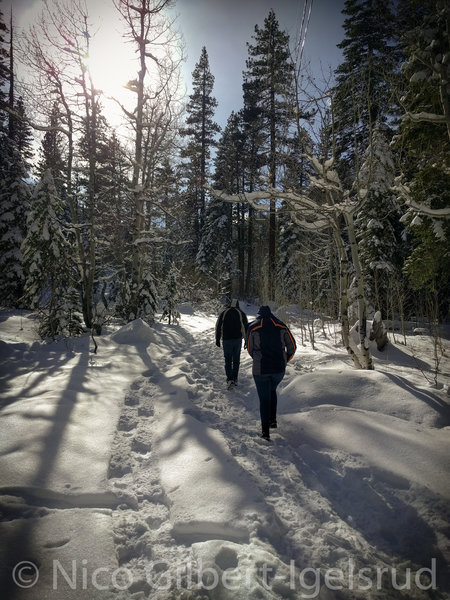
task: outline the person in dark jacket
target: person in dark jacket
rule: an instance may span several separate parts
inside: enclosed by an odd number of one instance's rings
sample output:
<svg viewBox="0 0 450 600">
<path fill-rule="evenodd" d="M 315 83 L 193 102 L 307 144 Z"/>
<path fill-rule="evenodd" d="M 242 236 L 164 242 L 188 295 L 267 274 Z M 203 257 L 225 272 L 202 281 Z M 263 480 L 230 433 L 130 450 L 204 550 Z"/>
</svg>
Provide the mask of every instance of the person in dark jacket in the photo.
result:
<svg viewBox="0 0 450 600">
<path fill-rule="evenodd" d="M 260 403 L 260 411 L 262 430 L 261 437 L 270 441 L 270 428 L 277 428 L 277 395 L 276 390 L 278 385 L 284 377 L 286 365 L 294 356 L 296 349 L 296 342 L 288 327 L 280 320 L 274 316 L 268 306 L 261 306 L 258 312 L 256 320 L 249 324 L 247 331 L 246 342 L 247 350 L 253 360 L 252 371 Z"/>
<path fill-rule="evenodd" d="M 223 350 L 225 361 L 225 370 L 228 389 L 237 384 L 240 362 L 240 356 L 242 344 L 242 339 L 245 339 L 248 322 L 247 316 L 239 307 L 239 303 L 237 299 L 233 299 L 229 307 L 222 311 L 217 320 L 215 329 L 216 339 L 216 344 L 219 348 L 222 339 Z"/>
</svg>

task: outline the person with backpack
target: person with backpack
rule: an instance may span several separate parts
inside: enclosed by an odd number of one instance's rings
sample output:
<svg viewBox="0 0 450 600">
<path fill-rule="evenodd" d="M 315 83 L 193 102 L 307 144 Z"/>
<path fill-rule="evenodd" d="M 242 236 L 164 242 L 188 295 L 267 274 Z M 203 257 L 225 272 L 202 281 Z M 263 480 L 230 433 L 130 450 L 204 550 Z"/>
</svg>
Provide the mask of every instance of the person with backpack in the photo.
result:
<svg viewBox="0 0 450 600">
<path fill-rule="evenodd" d="M 215 330 L 216 340 L 216 344 L 219 348 L 222 340 L 223 351 L 225 360 L 225 371 L 228 390 L 237 385 L 240 363 L 240 356 L 242 344 L 242 339 L 245 339 L 248 325 L 248 320 L 246 314 L 241 310 L 237 299 L 232 299 L 230 306 L 221 312 L 217 320 Z"/>
<path fill-rule="evenodd" d="M 270 428 L 277 428 L 277 396 L 276 389 L 284 376 L 287 363 L 292 359 L 296 350 L 296 343 L 294 337 L 288 327 L 280 320 L 272 314 L 269 306 L 260 306 L 256 320 L 250 323 L 247 330 L 246 343 L 246 348 L 253 361 L 252 371 L 260 403 L 260 413 L 262 429 L 261 437 L 270 442 Z"/>
</svg>

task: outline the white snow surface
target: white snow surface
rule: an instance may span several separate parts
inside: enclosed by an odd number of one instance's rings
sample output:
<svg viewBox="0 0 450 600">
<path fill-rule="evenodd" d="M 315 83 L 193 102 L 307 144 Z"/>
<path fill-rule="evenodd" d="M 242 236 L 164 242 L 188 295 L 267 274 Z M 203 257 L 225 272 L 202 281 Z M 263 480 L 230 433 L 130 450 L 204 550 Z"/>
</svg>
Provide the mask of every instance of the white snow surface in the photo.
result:
<svg viewBox="0 0 450 600">
<path fill-rule="evenodd" d="M 381 599 L 449 599 L 450 464 L 449 343 L 445 336 L 436 387 L 432 339 L 425 335 L 392 336 L 383 353 L 372 346 L 375 371 L 356 371 L 342 346 L 336 323 L 316 319 L 314 348 L 308 339 L 308 330 L 295 307 L 281 307 L 277 314 L 288 321 L 299 347 L 279 387 L 278 425 L 269 444 L 259 438 L 259 406 L 248 355 L 242 348 L 239 386 L 226 391 L 222 349 L 215 347 L 215 315 L 185 303 L 178 326 L 158 322 L 151 327 L 141 320 L 110 328 L 97 340 L 97 353 L 89 336 L 46 343 L 37 340 L 34 315 L 23 311 L 0 311 L 0 588 L 7 600 L 123 600 L 138 599 L 176 600 Z M 241 304 L 251 321 L 258 307 Z"/>
</svg>

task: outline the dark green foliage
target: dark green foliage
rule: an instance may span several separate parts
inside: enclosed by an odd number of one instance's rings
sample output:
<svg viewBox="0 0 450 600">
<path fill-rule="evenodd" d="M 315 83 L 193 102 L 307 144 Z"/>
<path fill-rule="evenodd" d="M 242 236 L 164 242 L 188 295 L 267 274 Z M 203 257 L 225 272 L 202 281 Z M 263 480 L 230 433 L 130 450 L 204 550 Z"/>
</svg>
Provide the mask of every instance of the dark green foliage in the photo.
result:
<svg viewBox="0 0 450 600">
<path fill-rule="evenodd" d="M 400 53 L 393 43 L 394 35 L 392 4 L 389 0 L 346 0 L 343 12 L 347 17 L 344 22 L 345 39 L 337 46 L 343 50 L 344 60 L 336 71 L 336 85 L 334 89 L 334 107 L 335 129 L 337 133 L 337 155 L 339 159 L 341 176 L 348 187 L 350 187 L 361 157 L 370 143 L 372 132 L 375 126 L 385 124 L 390 110 L 392 110 L 392 81 L 400 59 Z"/>
<path fill-rule="evenodd" d="M 428 0 L 424 2 L 412 2 L 408 8 L 403 1 L 399 1 L 399 19 L 406 29 L 400 39 L 405 58 L 402 68 L 403 80 L 402 105 L 407 117 L 402 121 L 395 139 L 395 148 L 399 154 L 402 182 L 409 187 L 412 201 L 429 209 L 441 209 L 450 207 L 448 164 L 450 148 L 450 126 L 449 89 L 450 62 L 443 57 L 450 56 L 448 28 L 450 13 L 448 4 L 439 0 Z M 404 221 L 408 224 L 409 240 L 404 270 L 413 289 L 431 293 L 441 318 L 448 314 L 448 302 L 450 283 L 449 257 L 450 253 L 449 240 L 450 228 L 448 219 L 432 217 L 410 208 Z"/>
<path fill-rule="evenodd" d="M 226 291 L 231 293 L 231 282 L 236 273 L 235 261 L 233 257 L 236 250 L 235 243 L 233 239 L 233 205 L 229 203 L 213 198 L 208 205 L 200 246 L 197 254 L 196 261 L 200 271 L 209 275 L 217 288 L 217 294 Z M 217 154 L 214 162 L 215 168 L 215 187 L 222 189 L 230 193 L 240 192 L 242 177 L 243 141 L 239 116 L 232 112 L 218 144 Z"/>
<path fill-rule="evenodd" d="M 256 183 L 257 175 L 253 170 L 258 169 L 258 175 L 265 175 L 270 186 L 275 187 L 279 181 L 279 171 L 285 160 L 285 146 L 289 128 L 292 123 L 294 101 L 293 91 L 294 69 L 290 56 L 288 35 L 280 30 L 274 11 L 272 9 L 264 22 L 264 28 L 255 25 L 254 44 L 248 44 L 247 70 L 244 74 L 244 119 L 251 134 L 251 145 L 248 149 L 252 167 L 251 181 Z M 269 214 L 269 230 L 267 268 L 266 274 L 267 286 L 265 293 L 269 299 L 275 299 L 274 276 L 276 265 L 276 201 L 272 199 Z"/>
<path fill-rule="evenodd" d="M 186 126 L 180 130 L 181 135 L 187 139 L 187 143 L 181 154 L 185 158 L 186 172 L 185 214 L 191 228 L 193 257 L 195 256 L 198 250 L 205 220 L 206 206 L 206 191 L 204 187 L 209 180 L 209 163 L 211 155 L 211 149 L 215 144 L 215 135 L 221 130 L 213 119 L 217 103 L 212 94 L 214 83 L 214 77 L 210 71 L 208 55 L 205 47 L 203 47 L 200 58 L 192 74 L 193 80 L 193 90 L 186 108 L 187 112 Z"/>
<path fill-rule="evenodd" d="M 14 100 L 11 93 L 7 102 L 4 89 L 12 84 L 13 78 L 6 65 L 7 53 L 5 45 L 5 38 L 6 28 L 0 19 L 2 37 L 0 41 L 0 100 L 4 103 L 0 108 L 0 303 L 9 306 L 19 306 L 25 281 L 23 272 L 21 246 L 26 232 L 26 221 L 30 196 L 30 186 L 26 181 L 29 174 L 29 161 L 32 155 L 31 148 L 31 136 L 30 129 L 24 120 L 25 110 L 22 98 L 15 104 L 11 105 Z M 14 114 L 5 110 L 7 105 Z"/>
<path fill-rule="evenodd" d="M 167 319 L 169 324 L 177 324 L 180 318 L 180 314 L 177 307 L 180 301 L 180 273 L 174 264 L 172 263 L 165 282 L 165 287 L 161 299 L 161 309 L 162 313 L 161 320 Z"/>
<path fill-rule="evenodd" d="M 282 149 L 285 143 L 289 123 L 292 117 L 292 88 L 294 71 L 290 56 L 288 35 L 280 30 L 275 13 L 272 9 L 264 22 L 264 28 L 255 25 L 254 44 L 247 44 L 249 57 L 246 64 L 247 69 L 244 73 L 243 87 L 245 112 L 244 119 L 247 124 L 258 136 L 258 153 L 269 173 L 270 182 L 273 186 L 277 180 L 276 170 L 285 161 Z"/>
<path fill-rule="evenodd" d="M 65 172 L 65 163 L 63 155 L 63 142 L 62 133 L 55 129 L 61 124 L 61 117 L 58 105 L 55 101 L 50 117 L 49 126 L 51 129 L 44 134 L 40 150 L 40 159 L 37 166 L 37 175 L 42 178 L 47 170 L 50 170 L 56 190 L 57 195 L 62 199 L 66 195 Z"/>
<path fill-rule="evenodd" d="M 365 288 L 368 301 L 376 310 L 380 310 L 385 316 L 388 311 L 388 292 L 392 278 L 397 277 L 398 269 L 400 265 L 399 248 L 402 242 L 399 234 L 404 229 L 399 227 L 401 214 L 395 193 L 392 188 L 394 184 L 395 172 L 394 158 L 388 143 L 389 131 L 378 127 L 372 138 L 372 144 L 363 157 L 363 161 L 358 174 L 357 185 L 360 190 L 365 190 L 365 199 L 355 219 L 355 225 L 357 229 L 360 261 L 365 281 Z"/>
<path fill-rule="evenodd" d="M 409 223 L 409 228 L 414 237 L 413 249 L 405 264 L 405 271 L 408 275 L 411 286 L 416 290 L 422 290 L 432 292 L 438 299 L 441 318 L 447 316 L 449 308 L 450 286 L 450 220 L 439 220 L 423 215 L 411 214 L 408 219 Z M 450 175 L 437 167 L 429 166 L 418 173 L 414 179 L 412 186 L 413 199 L 420 204 L 424 203 L 435 209 L 450 207 Z"/>
</svg>

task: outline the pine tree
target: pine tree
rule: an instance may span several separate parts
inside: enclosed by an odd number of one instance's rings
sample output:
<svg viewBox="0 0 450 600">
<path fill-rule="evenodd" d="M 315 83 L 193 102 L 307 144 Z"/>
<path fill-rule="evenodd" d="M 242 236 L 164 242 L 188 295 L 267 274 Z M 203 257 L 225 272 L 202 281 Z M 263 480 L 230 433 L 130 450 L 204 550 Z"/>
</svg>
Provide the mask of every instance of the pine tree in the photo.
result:
<svg viewBox="0 0 450 600">
<path fill-rule="evenodd" d="M 187 138 L 187 143 L 182 152 L 182 157 L 187 158 L 187 210 L 193 229 L 193 251 L 194 257 L 198 250 L 205 219 L 206 209 L 206 191 L 204 186 L 209 180 L 209 162 L 211 154 L 211 149 L 215 144 L 215 136 L 220 130 L 219 126 L 213 120 L 218 101 L 212 96 L 214 77 L 210 71 L 208 54 L 205 47 L 203 47 L 199 61 L 196 65 L 192 74 L 193 80 L 193 93 L 189 96 L 190 100 L 187 106 L 187 113 L 186 126 L 180 130 L 181 135 Z"/>
<path fill-rule="evenodd" d="M 97 222 L 97 236 L 99 243 L 100 260 L 103 270 L 120 269 L 123 264 L 125 250 L 124 243 L 131 228 L 133 211 L 128 190 L 128 174 L 130 166 L 125 150 L 114 131 L 111 136 L 105 131 L 100 139 L 97 156 L 97 171 L 98 193 L 96 206 Z"/>
<path fill-rule="evenodd" d="M 394 159 L 385 134 L 381 128 L 377 128 L 373 136 L 371 147 L 366 151 L 357 179 L 360 190 L 365 190 L 365 200 L 355 220 L 359 243 L 359 253 L 366 286 L 367 298 L 377 310 L 381 311 L 385 317 L 388 312 L 388 292 L 390 282 L 396 273 L 399 264 L 398 249 L 400 240 L 399 221 L 401 215 L 393 187 L 395 175 Z"/>
<path fill-rule="evenodd" d="M 277 275 L 276 279 L 277 289 L 277 301 L 283 303 L 300 303 L 300 293 L 302 281 L 304 274 L 303 270 L 302 241 L 305 237 L 304 232 L 299 229 L 292 220 L 288 212 L 281 211 L 279 219 L 279 236 L 278 247 L 279 253 Z"/>
<path fill-rule="evenodd" d="M 232 283 L 238 272 L 234 256 L 238 256 L 237 261 L 241 266 L 240 271 L 243 277 L 243 255 L 245 247 L 242 228 L 237 218 L 240 214 L 240 205 L 235 206 L 236 219 L 233 224 L 233 205 L 213 198 L 208 205 L 201 243 L 197 254 L 196 261 L 201 271 L 209 274 L 216 283 L 216 294 L 232 293 Z M 240 124 L 240 116 L 232 112 L 218 143 L 217 153 L 214 162 L 215 170 L 213 185 L 230 193 L 236 193 L 240 191 L 242 186 L 243 139 Z M 235 224 L 236 231 L 232 232 Z"/>
<path fill-rule="evenodd" d="M 439 313 L 441 317 L 448 314 L 448 303 L 450 284 L 448 260 L 449 220 L 433 218 L 432 211 L 449 207 L 450 176 L 448 172 L 448 158 L 450 147 L 450 104 L 448 98 L 448 79 L 450 75 L 450 63 L 444 58 L 449 56 L 450 48 L 448 29 L 450 11 L 447 3 L 437 0 L 428 0 L 405 7 L 405 2 L 399 1 L 399 21 L 406 29 L 400 39 L 406 61 L 402 66 L 403 86 L 401 102 L 405 114 L 394 142 L 401 159 L 401 181 L 409 189 L 408 198 L 417 208 L 409 208 L 403 219 L 412 238 L 405 264 L 405 271 L 414 290 L 423 290 L 425 295 L 414 295 L 423 302 L 427 293 L 431 299 L 433 318 Z M 427 313 L 430 309 L 424 305 L 413 307 L 416 311 Z"/>
<path fill-rule="evenodd" d="M 42 338 L 81 333 L 82 329 L 77 310 L 80 307 L 74 304 L 74 289 L 72 285 L 74 266 L 70 257 L 71 249 L 63 232 L 61 220 L 63 209 L 63 205 L 57 191 L 49 168 L 35 187 L 28 216 L 28 230 L 22 245 L 23 261 L 26 279 L 23 301 L 28 308 L 38 309 L 40 322 L 39 331 Z"/>
<path fill-rule="evenodd" d="M 7 130 L 7 114 L 3 107 L 7 106 L 7 85 L 9 78 L 9 74 L 8 61 L 9 55 L 7 47 L 7 39 L 6 41 L 8 30 L 4 20 L 4 16 L 0 7 L 0 141 L 2 141 L 6 134 Z M 0 162 L 4 158 L 4 154 L 0 152 Z"/>
<path fill-rule="evenodd" d="M 417 122 L 434 123 L 441 129 L 445 127 L 448 141 L 450 141 L 450 104 L 448 84 L 450 73 L 450 67 L 448 58 L 450 50 L 449 30 L 450 10 L 448 3 L 442 0 L 427 0 L 418 10 L 418 16 L 422 16 L 421 22 L 411 29 L 405 32 L 403 38 L 403 49 L 408 59 L 402 68 L 409 81 L 406 95 L 402 99 L 402 105 L 407 111 L 405 118 Z"/>
<path fill-rule="evenodd" d="M 197 264 L 200 271 L 208 275 L 214 283 L 214 293 L 219 296 L 224 292 L 226 293 L 231 291 L 233 277 L 237 276 L 234 265 L 232 249 L 231 216 L 232 206 L 213 198 L 208 205 L 202 239 L 196 259 Z"/>
<path fill-rule="evenodd" d="M 173 262 L 168 273 L 164 291 L 161 298 L 161 307 L 162 313 L 161 320 L 168 319 L 168 323 L 178 324 L 180 318 L 180 314 L 177 307 L 180 301 L 180 296 L 179 283 L 180 273 Z"/>
<path fill-rule="evenodd" d="M 410 213 L 405 218 L 409 231 L 414 235 L 414 244 L 410 254 L 405 261 L 404 268 L 413 289 L 425 293 L 417 295 L 416 309 L 431 318 L 441 320 L 447 317 L 449 309 L 450 287 L 450 254 L 449 250 L 450 226 L 449 220 L 435 220 L 426 215 Z M 439 169 L 430 165 L 415 176 L 413 191 L 413 198 L 417 203 L 429 205 L 433 207 L 450 206 L 450 176 Z"/>
<path fill-rule="evenodd" d="M 49 121 L 50 130 L 45 133 L 41 143 L 40 154 L 40 159 L 37 166 L 37 174 L 41 179 L 49 168 L 50 169 L 57 194 L 61 199 L 66 196 L 65 183 L 65 163 L 63 157 L 63 147 L 62 134 L 56 128 L 60 125 L 61 117 L 58 105 L 56 101 L 53 105 Z"/>
<path fill-rule="evenodd" d="M 30 185 L 26 182 L 31 152 L 30 131 L 23 118 L 25 114 L 25 109 L 21 97 L 16 104 L 12 90 L 14 85 L 14 71 L 11 59 L 9 68 L 5 65 L 8 54 L 4 37 L 6 28 L 0 20 L 2 37 L 0 41 L 0 77 L 5 78 L 0 80 L 1 98 L 14 114 L 2 110 L 0 117 L 0 267 L 0 303 L 9 306 L 18 306 L 23 292 L 24 278 L 22 263 L 21 245 L 26 231 L 26 218 L 30 196 Z M 7 101 L 3 89 L 9 87 L 10 94 Z M 10 48 L 12 48 L 12 31 L 11 33 Z"/>
<path fill-rule="evenodd" d="M 278 182 L 278 169 L 284 158 L 283 150 L 291 116 L 291 103 L 289 99 L 292 94 L 293 66 L 290 60 L 289 41 L 288 35 L 280 30 L 274 11 L 272 9 L 264 22 L 264 28 L 255 25 L 254 45 L 248 44 L 247 70 L 244 74 L 244 96 L 251 97 L 249 104 L 253 106 L 253 119 L 265 137 L 264 146 L 258 149 L 259 154 L 266 156 L 265 165 L 269 185 L 275 188 Z M 274 283 L 276 252 L 276 200 L 271 198 L 269 216 L 268 265 L 267 279 L 268 283 L 268 294 L 270 299 L 274 299 Z"/>
<path fill-rule="evenodd" d="M 391 103 L 391 79 L 400 59 L 399 52 L 393 44 L 394 34 L 393 24 L 394 20 L 390 0 L 346 0 L 343 12 L 347 17 L 344 22 L 345 39 L 337 46 L 343 50 L 344 59 L 336 72 L 336 85 L 334 89 L 334 103 L 335 129 L 337 133 L 337 157 L 339 161 L 340 174 L 346 186 L 350 188 L 364 152 L 371 142 L 371 135 L 375 126 L 385 124 Z"/>
<path fill-rule="evenodd" d="M 252 192 L 258 188 L 260 174 L 265 162 L 265 156 L 263 151 L 265 135 L 262 120 L 262 110 L 258 105 L 255 84 L 251 84 L 248 80 L 243 81 L 243 107 L 241 114 L 243 143 L 242 152 L 243 171 L 242 176 L 242 187 L 244 192 Z M 255 254 L 255 209 L 250 205 L 248 209 L 246 239 L 247 259 L 244 289 L 247 297 L 257 296 L 264 297 L 259 288 L 260 278 L 255 275 L 257 271 L 264 272 L 262 268 L 257 270 Z"/>
</svg>

